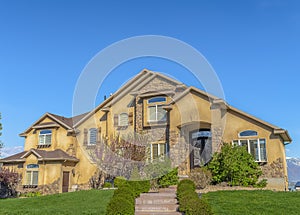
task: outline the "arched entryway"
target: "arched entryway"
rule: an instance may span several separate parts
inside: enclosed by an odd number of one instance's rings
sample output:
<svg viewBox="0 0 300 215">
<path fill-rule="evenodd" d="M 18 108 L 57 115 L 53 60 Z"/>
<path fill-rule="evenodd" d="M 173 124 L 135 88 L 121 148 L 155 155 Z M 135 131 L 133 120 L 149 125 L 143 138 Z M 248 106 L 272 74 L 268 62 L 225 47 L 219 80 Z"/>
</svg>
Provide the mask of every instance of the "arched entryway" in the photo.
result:
<svg viewBox="0 0 300 215">
<path fill-rule="evenodd" d="M 190 168 L 192 169 L 196 167 L 204 166 L 205 165 L 211 160 L 212 154 L 212 146 L 211 133 L 210 129 L 197 129 L 190 132 L 190 138 L 189 136 L 190 144 Z"/>
</svg>

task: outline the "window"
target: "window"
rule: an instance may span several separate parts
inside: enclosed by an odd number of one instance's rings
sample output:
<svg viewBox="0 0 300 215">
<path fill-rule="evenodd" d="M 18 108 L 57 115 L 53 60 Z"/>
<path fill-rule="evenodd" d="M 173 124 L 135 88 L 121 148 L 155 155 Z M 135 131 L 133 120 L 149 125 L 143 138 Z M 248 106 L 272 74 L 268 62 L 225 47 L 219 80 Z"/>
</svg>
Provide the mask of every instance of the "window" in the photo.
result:
<svg viewBox="0 0 300 215">
<path fill-rule="evenodd" d="M 26 176 L 25 180 L 26 178 L 25 184 L 28 185 L 38 185 L 38 171 L 39 165 L 37 164 L 29 164 L 28 166 L 27 164 Z"/>
<path fill-rule="evenodd" d="M 122 113 L 120 114 L 119 115 L 118 122 L 118 126 L 128 126 L 128 114 L 126 113 Z"/>
<path fill-rule="evenodd" d="M 259 162 L 263 162 L 267 161 L 266 152 L 266 140 L 264 139 L 248 139 L 246 140 L 235 140 L 231 143 L 236 146 L 245 146 L 248 152 L 248 153 L 252 154 L 255 160 Z"/>
<path fill-rule="evenodd" d="M 165 143 L 153 143 L 151 144 L 150 145 L 150 156 L 151 160 L 154 160 L 159 158 L 163 158 L 163 156 L 167 154 L 167 144 Z"/>
<path fill-rule="evenodd" d="M 96 128 L 93 128 L 89 129 L 89 144 L 92 145 L 96 144 L 97 142 L 97 129 Z"/>
<path fill-rule="evenodd" d="M 247 130 L 243 131 L 239 133 L 239 137 L 244 137 L 253 136 L 257 136 L 258 133 L 256 131 L 250 130 Z"/>
<path fill-rule="evenodd" d="M 52 133 L 52 131 L 50 130 L 41 130 L 39 134 L 39 145 L 51 145 Z"/>
<path fill-rule="evenodd" d="M 155 97 L 148 100 L 148 121 L 151 122 L 158 122 L 162 121 L 162 122 L 166 121 L 166 110 L 163 109 L 163 105 L 166 101 L 166 98 L 164 97 Z"/>
</svg>

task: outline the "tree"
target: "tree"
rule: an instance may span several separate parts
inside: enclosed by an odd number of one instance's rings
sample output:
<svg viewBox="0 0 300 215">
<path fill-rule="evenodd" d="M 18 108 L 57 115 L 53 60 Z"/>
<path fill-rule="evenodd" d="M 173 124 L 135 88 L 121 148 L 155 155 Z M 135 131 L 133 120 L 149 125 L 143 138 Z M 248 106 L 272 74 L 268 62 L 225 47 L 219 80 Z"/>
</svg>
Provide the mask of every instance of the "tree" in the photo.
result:
<svg viewBox="0 0 300 215">
<path fill-rule="evenodd" d="M 0 198 L 16 197 L 17 196 L 17 192 L 16 190 L 17 186 L 20 181 L 21 178 L 19 174 L 9 169 L 4 168 L 0 168 Z"/>
<path fill-rule="evenodd" d="M 255 161 L 252 155 L 248 153 L 245 147 L 241 146 L 234 146 L 225 143 L 222 147 L 220 152 L 214 154 L 211 162 L 209 163 L 208 168 L 211 172 L 213 177 L 212 178 L 213 183 L 227 182 L 229 185 L 234 186 L 240 185 L 243 186 L 257 186 L 258 179 L 262 172 L 258 165 Z"/>
</svg>

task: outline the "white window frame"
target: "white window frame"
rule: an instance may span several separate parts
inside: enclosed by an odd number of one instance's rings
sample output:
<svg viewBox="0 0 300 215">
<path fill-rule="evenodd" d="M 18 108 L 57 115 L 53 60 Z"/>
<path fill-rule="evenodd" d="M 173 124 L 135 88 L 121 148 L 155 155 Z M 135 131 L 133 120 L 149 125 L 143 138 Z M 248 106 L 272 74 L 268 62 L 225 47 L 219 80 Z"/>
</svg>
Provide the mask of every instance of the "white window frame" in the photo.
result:
<svg viewBox="0 0 300 215">
<path fill-rule="evenodd" d="M 250 138 L 252 139 L 242 139 L 234 140 L 232 141 L 232 145 L 234 145 L 237 140 L 238 142 L 238 146 L 242 146 L 241 141 L 247 141 L 247 149 L 248 153 L 252 155 L 251 152 L 250 145 L 250 141 L 255 140 L 257 141 L 258 154 L 258 158 L 260 159 L 256 160 L 256 158 L 254 158 L 256 162 L 267 162 L 267 151 L 265 152 L 266 156 L 265 154 L 265 160 L 262 160 L 261 157 L 261 153 L 260 140 L 264 140 L 265 146 L 265 151 L 267 147 L 266 145 L 267 143 L 266 144 L 266 139 L 264 138 L 252 138 L 254 139 Z"/>
<path fill-rule="evenodd" d="M 128 120 L 129 122 L 129 117 L 128 113 L 124 112 L 122 114 L 121 112 L 118 116 L 118 126 L 122 127 L 120 126 L 124 127 L 122 126 L 128 126 L 129 124 Z M 127 119 L 125 124 L 122 125 L 121 122 L 121 118 L 122 116 L 120 115 L 126 115 Z"/>
<path fill-rule="evenodd" d="M 97 135 L 97 129 L 95 128 L 90 128 L 88 132 L 88 145 L 96 145 L 97 141 L 97 137 L 98 133 Z M 94 131 L 95 133 L 95 142 L 91 143 L 91 132 Z"/>
<path fill-rule="evenodd" d="M 168 148 L 168 144 L 166 142 L 163 142 L 159 143 L 150 143 L 150 160 L 152 161 L 156 159 L 153 159 L 153 145 L 158 145 L 158 157 L 160 159 L 164 159 L 162 156 L 160 149 L 161 151 L 161 147 L 159 145 L 165 145 L 165 151 L 163 155 L 166 156 L 167 156 Z"/>
<path fill-rule="evenodd" d="M 38 145 L 51 145 L 52 143 L 52 130 L 48 129 L 44 129 L 44 130 L 39 131 L 39 140 Z M 50 143 L 46 142 L 47 138 L 47 136 L 50 136 Z M 42 134 L 40 133 L 44 131 L 50 131 L 50 133 Z"/>
<path fill-rule="evenodd" d="M 160 96 L 156 96 L 158 97 L 153 97 L 148 99 L 147 102 L 148 106 L 147 104 L 147 114 L 148 114 L 147 116 L 148 122 L 166 122 L 167 118 L 167 112 L 168 111 L 164 110 L 165 114 L 165 116 L 163 120 L 158 120 L 158 107 L 161 107 L 166 103 L 167 99 L 166 97 Z M 149 108 L 151 107 L 155 107 L 155 119 L 151 119 L 150 112 Z M 163 101 L 155 102 L 151 102 L 149 101 L 156 98 L 162 98 L 165 100 Z"/>
<path fill-rule="evenodd" d="M 39 166 L 37 165 L 38 166 L 33 168 L 29 166 L 32 164 L 28 164 L 30 165 L 27 165 L 25 177 L 25 183 L 26 181 L 25 185 L 37 186 L 38 185 L 39 175 L 39 170 L 38 172 Z M 36 184 L 32 182 L 34 181 L 33 179 L 34 173 L 37 173 L 37 180 Z M 30 173 L 30 181 L 28 184 L 27 181 L 27 173 Z"/>
</svg>

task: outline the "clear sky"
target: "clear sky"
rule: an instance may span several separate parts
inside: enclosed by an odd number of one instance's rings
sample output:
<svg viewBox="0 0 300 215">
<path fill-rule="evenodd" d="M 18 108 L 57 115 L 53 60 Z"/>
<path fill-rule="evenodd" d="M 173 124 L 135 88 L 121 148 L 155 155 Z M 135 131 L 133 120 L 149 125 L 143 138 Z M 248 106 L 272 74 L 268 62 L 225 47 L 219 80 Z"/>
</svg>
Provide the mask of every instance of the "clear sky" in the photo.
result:
<svg viewBox="0 0 300 215">
<path fill-rule="evenodd" d="M 173 37 L 188 43 L 204 55 L 217 73 L 222 84 L 227 102 L 231 105 L 278 126 L 289 130 L 294 142 L 287 147 L 287 156 L 300 157 L 300 114 L 299 110 L 300 104 L 299 96 L 300 90 L 300 2 L 291 0 L 270 0 L 220 1 L 210 0 L 188 1 L 165 0 L 137 1 L 101 1 L 47 0 L 8 1 L 0 0 L 0 110 L 2 114 L 3 134 L 0 138 L 4 143 L 6 148 L 12 148 L 23 145 L 24 141 L 18 134 L 22 132 L 46 112 L 67 116 L 71 116 L 73 93 L 78 79 L 83 69 L 93 56 L 110 44 L 129 37 L 143 35 L 161 35 Z M 188 71 L 175 63 L 155 58 L 142 58 L 122 64 L 110 75 L 100 91 L 96 101 L 101 102 L 104 94 L 108 95 L 118 89 L 124 82 L 144 68 L 165 73 L 178 79 L 186 84 L 201 87 Z"/>
</svg>

